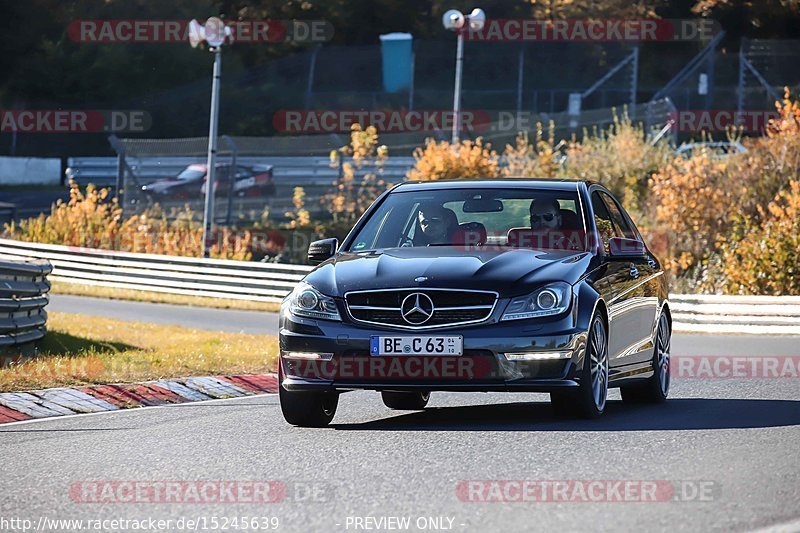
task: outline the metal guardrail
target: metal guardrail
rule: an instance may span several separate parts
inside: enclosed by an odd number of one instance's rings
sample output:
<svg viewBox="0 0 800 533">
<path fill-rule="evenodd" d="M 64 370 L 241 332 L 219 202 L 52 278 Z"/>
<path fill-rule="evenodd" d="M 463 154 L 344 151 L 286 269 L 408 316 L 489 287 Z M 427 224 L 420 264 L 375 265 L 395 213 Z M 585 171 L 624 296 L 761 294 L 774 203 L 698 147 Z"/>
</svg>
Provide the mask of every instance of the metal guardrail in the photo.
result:
<svg viewBox="0 0 800 533">
<path fill-rule="evenodd" d="M 800 296 L 760 296 L 696 295 L 674 294 L 669 296 L 675 331 L 690 332 L 794 335 L 800 335 Z"/>
<path fill-rule="evenodd" d="M 280 157 L 260 156 L 237 156 L 237 163 L 245 166 L 260 165 L 272 165 L 275 184 L 279 187 L 312 186 L 321 186 L 330 187 L 338 175 L 338 168 L 331 166 L 330 158 L 324 157 L 300 156 L 295 157 L 285 156 Z M 117 157 L 74 157 L 67 160 L 66 178 L 82 185 L 90 183 L 100 186 L 111 186 L 115 184 L 117 172 Z M 126 161 L 135 173 L 140 183 L 145 184 L 162 178 L 175 176 L 190 164 L 205 164 L 205 159 L 191 156 L 135 157 L 129 156 Z M 396 182 L 403 180 L 408 170 L 414 166 L 414 158 L 394 156 L 386 160 L 381 167 L 384 179 Z M 225 157 L 221 155 L 220 160 L 225 161 Z"/>
<path fill-rule="evenodd" d="M 51 280 L 76 283 L 166 293 L 256 301 L 278 302 L 311 270 L 311 266 L 195 258 L 133 253 L 24 242 L 0 238 L 0 259 L 45 259 L 52 264 Z M 735 296 L 671 294 L 670 302 L 675 331 L 687 332 L 800 335 L 800 296 Z M 42 276 L 42 283 L 49 286 Z"/>
<path fill-rule="evenodd" d="M 48 261 L 25 259 L 21 261 L 0 260 L 0 349 L 25 344 L 40 339 L 45 335 L 47 314 L 44 308 L 49 301 L 47 294 L 50 288 L 47 276 L 53 269 Z"/>
<path fill-rule="evenodd" d="M 14 259 L 35 258 L 48 260 L 52 265 L 52 280 L 83 284 L 166 293 L 218 298 L 273 302 L 280 301 L 311 268 L 307 266 L 184 257 L 111 251 L 0 239 L 0 259 Z"/>
</svg>

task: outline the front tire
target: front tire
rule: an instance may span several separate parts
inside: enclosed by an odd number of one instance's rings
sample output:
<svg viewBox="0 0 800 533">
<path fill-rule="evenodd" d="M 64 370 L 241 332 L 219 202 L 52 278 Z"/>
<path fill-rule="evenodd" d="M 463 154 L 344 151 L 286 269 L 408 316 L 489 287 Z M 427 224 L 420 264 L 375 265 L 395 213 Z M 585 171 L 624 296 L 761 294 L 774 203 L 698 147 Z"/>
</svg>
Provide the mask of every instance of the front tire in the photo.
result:
<svg viewBox="0 0 800 533">
<path fill-rule="evenodd" d="M 381 392 L 382 400 L 386 407 L 397 410 L 423 410 L 426 406 L 430 397 L 430 392 Z"/>
<path fill-rule="evenodd" d="M 670 385 L 670 358 L 671 328 L 666 314 L 661 314 L 655 340 L 654 354 L 652 362 L 654 374 L 643 383 L 621 387 L 621 395 L 624 402 L 629 403 L 662 403 L 667 399 Z"/>
<path fill-rule="evenodd" d="M 580 384 L 577 391 L 551 392 L 551 403 L 556 414 L 563 416 L 575 414 L 583 418 L 591 419 L 599 417 L 604 411 L 608 394 L 608 378 L 609 374 L 608 365 L 607 329 L 603 317 L 599 314 L 595 314 L 591 320 L 584 357 L 584 361 L 580 376 Z"/>
<path fill-rule="evenodd" d="M 335 392 L 297 391 L 288 391 L 282 386 L 283 376 L 283 370 L 279 368 L 279 399 L 284 420 L 292 425 L 302 427 L 324 427 L 330 424 L 337 410 L 339 394 Z"/>
</svg>

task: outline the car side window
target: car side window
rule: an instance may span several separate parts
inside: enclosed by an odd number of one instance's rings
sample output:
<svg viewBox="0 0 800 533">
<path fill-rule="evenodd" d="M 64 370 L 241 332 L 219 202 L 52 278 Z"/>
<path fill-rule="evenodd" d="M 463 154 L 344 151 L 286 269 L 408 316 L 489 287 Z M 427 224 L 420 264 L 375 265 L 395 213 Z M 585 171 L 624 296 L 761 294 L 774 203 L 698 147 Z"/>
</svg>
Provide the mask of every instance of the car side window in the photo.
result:
<svg viewBox="0 0 800 533">
<path fill-rule="evenodd" d="M 595 222 L 599 236 L 607 254 L 609 250 L 609 239 L 617 235 L 612 219 L 605 204 L 600 196 L 598 190 L 591 194 L 591 199 Z"/>
<path fill-rule="evenodd" d="M 637 237 L 627 220 L 622 214 L 618 205 L 610 195 L 606 193 L 602 193 L 601 195 L 613 222 L 617 230 L 619 236 L 631 239 L 636 239 Z"/>
</svg>

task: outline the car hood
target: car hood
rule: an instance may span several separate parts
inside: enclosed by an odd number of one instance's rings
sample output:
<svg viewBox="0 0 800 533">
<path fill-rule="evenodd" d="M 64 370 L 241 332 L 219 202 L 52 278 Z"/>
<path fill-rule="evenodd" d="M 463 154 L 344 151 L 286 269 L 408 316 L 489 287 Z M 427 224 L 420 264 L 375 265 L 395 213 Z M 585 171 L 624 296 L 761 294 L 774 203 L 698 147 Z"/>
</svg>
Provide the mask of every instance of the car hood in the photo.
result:
<svg viewBox="0 0 800 533">
<path fill-rule="evenodd" d="M 357 253 L 342 253 L 320 265 L 306 277 L 306 281 L 325 294 L 332 296 L 343 296 L 346 292 L 355 290 L 415 287 L 477 289 L 498 291 L 501 296 L 512 296 L 526 293 L 547 282 L 562 281 L 572 284 L 576 283 L 587 271 L 592 255 L 586 252 L 519 249 L 496 251 L 474 251 L 466 252 L 462 249 L 446 247 L 410 247 Z M 415 281 L 422 276 L 425 280 Z"/>
</svg>

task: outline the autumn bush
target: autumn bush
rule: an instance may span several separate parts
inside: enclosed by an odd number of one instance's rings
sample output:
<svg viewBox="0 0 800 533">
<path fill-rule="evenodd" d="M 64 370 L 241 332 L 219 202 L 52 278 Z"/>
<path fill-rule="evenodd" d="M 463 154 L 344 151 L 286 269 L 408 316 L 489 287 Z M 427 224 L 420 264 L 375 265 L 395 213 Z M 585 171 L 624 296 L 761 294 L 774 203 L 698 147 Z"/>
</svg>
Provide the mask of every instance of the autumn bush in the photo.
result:
<svg viewBox="0 0 800 533">
<path fill-rule="evenodd" d="M 713 292 L 797 294 L 797 206 L 797 181 L 800 176 L 800 104 L 792 100 L 787 90 L 783 101 L 776 103 L 778 117 L 770 122 L 764 136 L 741 140 L 747 152 L 721 158 L 701 149 L 687 159 L 677 158 L 653 175 L 651 182 L 652 204 L 656 225 L 665 228 L 669 235 L 669 247 L 665 263 L 672 274 L 679 276 L 685 289 Z M 772 276 L 777 269 L 782 274 Z M 774 248 L 776 256 L 769 256 Z"/>
<path fill-rule="evenodd" d="M 566 150 L 566 164 L 563 172 L 568 177 L 596 181 L 609 188 L 622 203 L 639 218 L 646 214 L 644 210 L 649 196 L 648 181 L 652 174 L 662 168 L 672 159 L 673 153 L 666 138 L 654 143 L 647 138 L 643 126 L 632 121 L 627 114 L 615 115 L 612 125 L 607 128 L 584 133 L 582 140 L 572 140 Z"/>
<path fill-rule="evenodd" d="M 729 158 L 729 185 L 734 189 L 736 205 L 739 211 L 744 215 L 758 220 L 765 206 L 781 191 L 787 189 L 789 182 L 800 175 L 800 103 L 793 101 L 787 89 L 781 102 L 776 102 L 777 117 L 769 122 L 764 136 L 747 138 L 741 142 L 748 151 Z"/>
<path fill-rule="evenodd" d="M 188 208 L 169 218 L 157 205 L 140 214 L 123 219 L 121 209 L 116 198 L 110 197 L 108 189 L 99 189 L 90 184 L 83 193 L 76 184 L 71 184 L 69 201 L 54 203 L 51 213 L 5 225 L 4 232 L 5 236 L 25 241 L 133 252 L 201 257 L 203 253 L 202 234 L 202 224 Z M 226 228 L 216 233 L 210 255 L 217 258 L 247 260 L 251 258 L 250 247 L 252 236 L 249 231 L 237 232 Z"/>
<path fill-rule="evenodd" d="M 534 140 L 530 140 L 528 132 L 522 132 L 517 135 L 514 145 L 506 145 L 503 155 L 504 166 L 501 173 L 507 177 L 528 178 L 532 177 L 543 178 L 554 178 L 558 176 L 562 168 L 563 155 L 560 151 L 565 141 L 555 142 L 554 125 L 551 121 L 548 130 L 548 136 L 544 137 L 544 131 L 541 123 L 537 124 Z"/>
<path fill-rule="evenodd" d="M 415 165 L 407 174 L 408 180 L 427 181 L 454 179 L 487 178 L 496 178 L 502 176 L 498 156 L 489 143 L 484 143 L 480 137 L 475 140 L 464 140 L 455 146 L 446 141 L 435 141 L 431 139 L 427 139 L 424 147 L 419 147 L 414 150 Z"/>
<path fill-rule="evenodd" d="M 677 157 L 653 175 L 650 185 L 656 225 L 667 231 L 669 244 L 668 256 L 664 258 L 666 268 L 675 275 L 679 275 L 696 266 L 713 250 L 719 235 L 725 233 L 730 226 L 732 213 L 729 208 L 730 195 L 726 162 L 713 157 L 709 151 L 701 150 L 690 158 Z"/>
<path fill-rule="evenodd" d="M 293 210 L 285 213 L 288 220 L 286 227 L 293 230 L 309 226 L 311 223 L 310 214 L 305 205 L 305 198 L 306 194 L 304 188 L 298 186 L 293 189 L 293 196 L 292 200 Z"/>
<path fill-rule="evenodd" d="M 757 223 L 752 219 L 745 220 L 742 226 L 729 238 L 722 239 L 720 244 L 722 260 L 721 264 L 723 276 L 722 288 L 726 293 L 735 294 L 800 295 L 800 180 L 792 180 L 789 185 L 788 189 L 779 193 L 766 209 L 760 208 L 761 223 Z"/>
<path fill-rule="evenodd" d="M 340 234 L 343 228 L 349 229 L 376 198 L 390 186 L 382 179 L 382 166 L 388 155 L 387 147 L 379 144 L 377 129 L 373 126 L 363 127 L 357 123 L 351 127 L 350 144 L 331 152 L 331 166 L 340 168 L 340 176 L 333 191 L 323 197 L 322 201 L 331 213 L 333 225 L 336 229 L 335 233 Z"/>
</svg>

